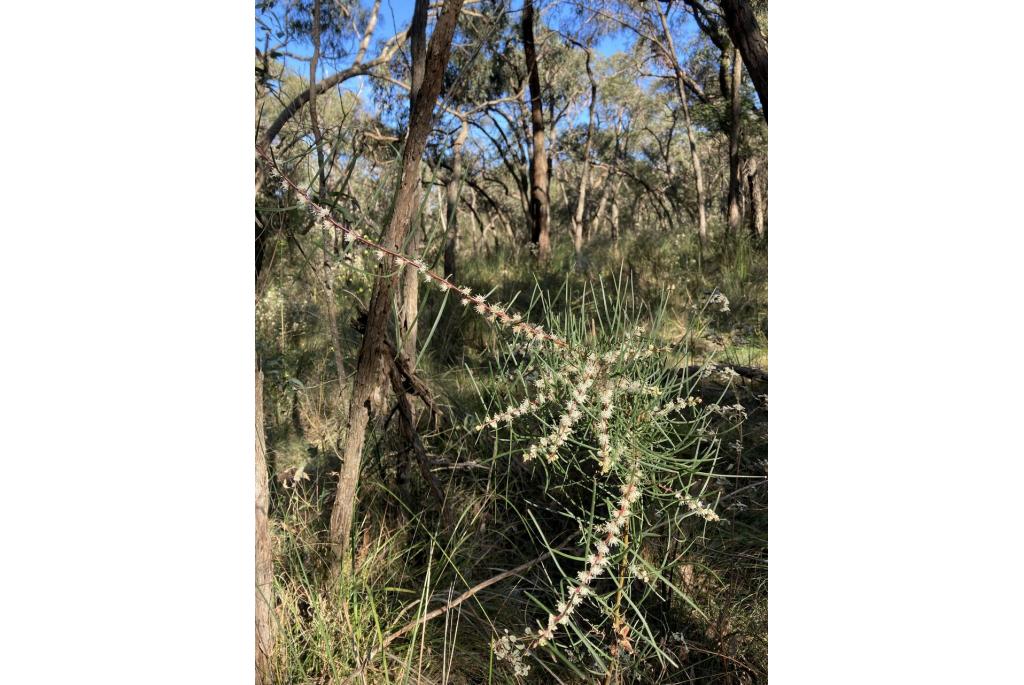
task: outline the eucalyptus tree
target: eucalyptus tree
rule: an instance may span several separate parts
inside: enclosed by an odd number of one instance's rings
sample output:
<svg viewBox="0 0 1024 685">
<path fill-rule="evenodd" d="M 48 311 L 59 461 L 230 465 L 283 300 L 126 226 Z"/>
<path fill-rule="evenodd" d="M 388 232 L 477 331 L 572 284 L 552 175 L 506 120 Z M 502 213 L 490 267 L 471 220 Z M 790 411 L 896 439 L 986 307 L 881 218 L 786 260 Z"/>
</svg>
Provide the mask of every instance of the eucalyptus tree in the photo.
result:
<svg viewBox="0 0 1024 685">
<path fill-rule="evenodd" d="M 550 233 L 549 228 L 550 208 L 548 160 L 545 150 L 545 132 L 540 76 L 535 39 L 535 12 L 533 0 L 525 0 L 522 21 L 522 36 L 530 95 L 529 102 L 532 139 L 530 162 L 530 194 L 529 213 L 531 224 L 531 239 L 537 250 L 538 259 L 543 261 L 548 258 L 550 251 Z"/>
<path fill-rule="evenodd" d="M 723 34 L 727 34 L 730 40 L 740 54 L 754 84 L 761 103 L 761 114 L 767 123 L 767 84 L 768 78 L 767 37 L 762 31 L 762 26 L 766 24 L 767 2 L 750 2 L 746 0 L 717 0 L 717 5 L 701 0 L 684 0 L 701 30 L 723 50 Z"/>
<path fill-rule="evenodd" d="M 334 504 L 331 512 L 329 536 L 336 570 L 343 573 L 350 567 L 351 559 L 350 537 L 369 411 L 369 400 L 380 382 L 385 347 L 384 342 L 392 294 L 398 280 L 394 259 L 386 256 L 383 260 L 371 294 L 349 407 L 346 435 L 343 447 L 341 472 Z M 426 50 L 420 53 L 424 62 L 422 84 L 411 96 L 408 131 L 404 144 L 400 179 L 394 194 L 393 205 L 382 243 L 396 252 L 400 250 L 409 231 L 420 181 L 421 159 L 432 127 L 436 102 L 440 93 L 463 0 L 444 0 Z"/>
</svg>

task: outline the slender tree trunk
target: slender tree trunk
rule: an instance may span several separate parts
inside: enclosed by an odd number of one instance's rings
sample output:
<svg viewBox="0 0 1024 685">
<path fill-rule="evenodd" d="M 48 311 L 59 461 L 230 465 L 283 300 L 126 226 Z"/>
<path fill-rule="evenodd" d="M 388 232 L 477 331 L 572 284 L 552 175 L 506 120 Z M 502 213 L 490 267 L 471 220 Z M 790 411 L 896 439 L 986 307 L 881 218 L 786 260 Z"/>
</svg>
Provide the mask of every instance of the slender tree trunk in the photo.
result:
<svg viewBox="0 0 1024 685">
<path fill-rule="evenodd" d="M 407 269 L 402 272 L 400 279 L 401 283 L 397 305 L 401 352 L 411 360 L 411 364 L 415 366 L 417 351 L 419 273 L 414 270 Z M 422 242 L 422 218 L 419 211 L 422 198 L 422 188 L 418 188 L 412 201 L 416 208 L 411 219 L 410 235 L 405 245 L 405 251 L 414 256 L 418 255 Z"/>
<path fill-rule="evenodd" d="M 396 275 L 387 276 L 394 268 L 393 259 L 387 258 L 382 264 L 371 295 L 351 398 L 338 487 L 331 515 L 329 536 L 336 573 L 347 573 L 351 563 L 351 531 L 371 396 L 381 381 L 381 360 L 392 294 L 398 279 Z M 445 0 L 427 50 L 423 82 L 410 113 L 408 132 L 402 158 L 402 171 L 383 241 L 388 248 L 399 250 L 409 230 L 412 215 L 415 210 L 416 191 L 420 181 L 420 163 L 432 122 L 434 105 L 441 90 L 444 73 L 463 0 Z"/>
<path fill-rule="evenodd" d="M 584 217 L 588 188 L 590 181 L 590 151 L 591 151 L 597 101 L 597 84 L 591 66 L 592 53 L 589 47 L 586 51 L 586 68 L 591 88 L 591 95 L 588 112 L 588 123 L 583 152 L 582 166 L 578 197 L 573 219 L 574 237 L 574 249 L 578 260 L 584 240 L 589 237 L 585 233 Z"/>
<path fill-rule="evenodd" d="M 755 16 L 747 0 L 721 0 L 720 4 L 724 13 L 729 36 L 741 55 L 757 91 L 762 107 L 762 114 L 767 122 L 768 58 L 767 43 L 761 32 Z"/>
<path fill-rule="evenodd" d="M 697 198 L 698 234 L 702 245 L 707 245 L 707 223 L 705 206 L 706 202 L 702 170 L 685 90 L 685 75 L 675 53 L 674 44 L 664 11 L 656 3 L 655 7 L 658 12 L 669 54 L 664 55 L 674 72 L 677 91 L 683 111 L 692 164 L 694 171 L 694 180 Z"/>
<path fill-rule="evenodd" d="M 457 254 L 459 241 L 458 224 L 458 214 L 459 188 L 462 182 L 462 148 L 469 134 L 468 119 L 462 118 L 460 131 L 454 142 L 451 176 L 446 187 L 447 223 L 447 237 L 444 254 L 444 270 L 447 277 L 454 280 L 457 272 Z"/>
<path fill-rule="evenodd" d="M 401 287 L 398 305 L 400 341 L 400 350 L 414 367 L 417 354 L 417 330 L 419 274 L 412 270 L 405 270 L 401 277 Z M 411 68 L 410 93 L 410 111 L 414 108 L 423 83 L 427 46 L 426 33 L 429 0 L 416 0 L 410 30 Z M 422 215 L 420 209 L 422 197 L 422 183 L 417 183 L 413 201 L 415 207 L 412 219 L 410 235 L 405 247 L 408 254 L 417 255 L 421 245 Z"/>
<path fill-rule="evenodd" d="M 538 259 L 543 262 L 548 258 L 550 251 L 549 219 L 548 164 L 545 148 L 545 138 L 541 89 L 534 36 L 534 9 L 533 0 L 526 0 L 522 22 L 522 34 L 526 64 L 529 75 L 530 107 L 532 130 L 532 147 L 530 165 L 530 183 L 531 187 L 530 200 L 531 240 L 536 247 Z"/>
<path fill-rule="evenodd" d="M 731 58 L 732 69 L 730 94 L 729 173 L 727 220 L 728 231 L 730 235 L 738 235 L 742 221 L 741 201 L 742 187 L 740 168 L 739 140 L 740 136 L 740 90 L 742 78 L 742 63 L 738 51 L 734 47 Z"/>
<path fill-rule="evenodd" d="M 615 190 L 606 179 L 605 184 L 605 189 L 601 196 L 599 203 L 592 220 L 592 232 L 595 234 L 600 231 L 601 223 L 603 221 L 610 195 L 614 195 Z M 613 240 L 618 239 L 613 234 Z"/>
<path fill-rule="evenodd" d="M 275 636 L 272 623 L 274 601 L 272 544 L 269 529 L 269 478 L 266 454 L 262 387 L 264 382 L 258 366 L 255 373 L 255 463 L 256 489 L 255 512 L 255 558 L 256 568 L 255 577 L 256 621 L 256 685 L 272 685 L 272 657 L 275 647 Z"/>
<path fill-rule="evenodd" d="M 617 245 L 620 235 L 620 227 L 619 204 L 614 192 L 613 191 L 611 203 L 611 235 L 613 240 Z"/>
<path fill-rule="evenodd" d="M 467 118 L 462 118 L 459 132 L 453 144 L 451 174 L 446 185 L 445 192 L 446 239 L 443 258 L 445 275 L 454 282 L 457 277 L 457 259 L 459 244 L 458 206 L 460 195 L 460 187 L 463 182 L 462 157 L 462 150 L 469 133 L 469 122 Z M 448 331 L 442 351 L 446 358 L 452 360 L 460 358 L 462 354 L 463 338 L 459 321 L 461 313 L 454 306 L 448 306 L 445 311 L 446 326 Z"/>
<path fill-rule="evenodd" d="M 582 215 L 582 223 L 583 243 L 588 242 L 596 236 L 596 229 L 599 228 L 594 225 L 593 218 L 595 212 L 592 210 L 588 212 L 584 206 L 584 211 Z M 595 178 L 593 167 L 591 167 L 590 174 L 588 181 L 588 196 L 590 199 L 590 204 L 593 205 L 593 199 L 599 191 L 606 192 L 604 183 L 607 179 L 607 175 L 603 178 L 599 175 Z"/>
<path fill-rule="evenodd" d="M 677 85 L 681 100 L 692 165 L 694 170 L 694 180 L 697 199 L 698 235 L 702 244 L 706 245 L 708 240 L 707 233 L 707 221 L 705 207 L 706 201 L 702 169 L 686 97 L 681 80 L 677 79 Z"/>
<path fill-rule="evenodd" d="M 756 159 L 751 159 L 748 166 L 748 172 L 747 179 L 749 187 L 751 210 L 751 231 L 753 236 L 757 239 L 762 239 L 764 235 L 764 207 L 760 181 L 758 164 Z"/>
<path fill-rule="evenodd" d="M 719 71 L 718 76 L 720 93 L 724 101 L 728 101 L 731 99 L 732 61 L 732 54 L 735 50 L 728 45 L 720 49 L 720 54 Z"/>
<path fill-rule="evenodd" d="M 637 227 L 641 225 L 641 218 L 642 206 L 641 201 L 644 197 L 642 193 L 634 193 L 634 199 L 630 214 L 633 230 L 636 231 Z"/>
</svg>

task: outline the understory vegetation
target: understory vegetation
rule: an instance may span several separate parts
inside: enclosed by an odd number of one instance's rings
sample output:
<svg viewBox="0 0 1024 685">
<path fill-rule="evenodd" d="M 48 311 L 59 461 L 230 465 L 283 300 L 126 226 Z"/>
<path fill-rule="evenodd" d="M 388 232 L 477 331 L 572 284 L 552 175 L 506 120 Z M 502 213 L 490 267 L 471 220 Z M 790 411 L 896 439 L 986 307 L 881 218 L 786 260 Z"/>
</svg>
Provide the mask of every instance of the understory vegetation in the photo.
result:
<svg viewBox="0 0 1024 685">
<path fill-rule="evenodd" d="M 268 683 L 758 683 L 767 681 L 767 335 L 766 112 L 730 38 L 727 3 L 596 3 L 590 10 L 568 3 L 518 4 L 448 0 L 435 8 L 416 1 L 408 31 L 373 41 L 380 5 L 267 2 L 257 6 L 257 185 L 256 208 L 257 482 L 266 477 L 266 498 L 258 501 L 257 564 L 270 579 L 257 589 L 258 679 Z M 356 67 L 362 91 L 343 79 L 319 94 L 309 80 Z M 530 113 L 534 85 L 541 108 Z M 540 154 L 546 178 L 535 175 Z"/>
</svg>

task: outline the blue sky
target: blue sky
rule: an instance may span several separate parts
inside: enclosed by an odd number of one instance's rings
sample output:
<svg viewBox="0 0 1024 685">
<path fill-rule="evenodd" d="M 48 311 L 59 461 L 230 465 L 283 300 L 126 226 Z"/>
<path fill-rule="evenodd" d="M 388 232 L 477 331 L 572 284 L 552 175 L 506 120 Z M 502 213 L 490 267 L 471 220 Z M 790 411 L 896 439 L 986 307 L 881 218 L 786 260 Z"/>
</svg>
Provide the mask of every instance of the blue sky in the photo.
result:
<svg viewBox="0 0 1024 685">
<path fill-rule="evenodd" d="M 375 54 L 374 47 L 378 41 L 388 38 L 408 26 L 411 19 L 415 0 L 382 0 L 378 21 L 369 55 Z M 626 28 L 613 34 L 603 37 L 595 47 L 597 53 L 604 56 L 627 50 L 635 40 L 635 34 Z M 361 92 L 365 104 L 372 108 L 372 104 L 367 100 L 371 91 L 369 76 L 360 76 L 346 81 L 341 87 L 352 92 Z M 690 18 L 683 27 L 682 35 L 677 41 L 677 49 L 683 47 L 682 43 L 687 42 L 697 33 L 698 29 L 694 21 Z M 308 74 L 308 62 L 284 58 L 285 62 L 289 68 L 304 76 Z M 539 2 L 546 23 L 556 25 L 560 23 L 553 12 L 567 12 L 566 8 L 560 8 L 544 11 L 545 2 Z M 295 54 L 304 55 L 312 55 L 312 46 L 309 41 L 304 44 L 294 43 L 289 45 L 289 50 Z M 321 78 L 333 73 L 338 65 L 321 65 L 318 70 Z M 263 46 L 263 35 L 257 26 L 256 35 L 256 43 L 259 48 Z M 522 6 L 522 0 L 513 0 L 513 11 L 518 12 Z"/>
<path fill-rule="evenodd" d="M 385 38 L 406 27 L 410 22 L 415 0 L 383 0 L 374 39 Z M 596 46 L 597 53 L 605 56 L 626 50 L 633 41 L 633 37 L 630 32 L 624 30 L 613 35 L 602 38 Z M 309 42 L 305 44 L 293 44 L 289 47 L 294 54 L 312 55 L 312 46 Z M 285 63 L 298 73 L 305 74 L 309 66 L 302 62 L 285 58 Z M 263 47 L 263 35 L 257 26 L 256 33 L 256 46 Z M 356 90 L 359 84 L 350 82 L 349 87 Z M 321 75 L 330 71 L 331 67 L 325 67 Z M 513 6 L 518 10 L 522 3 L 517 3 Z"/>
</svg>

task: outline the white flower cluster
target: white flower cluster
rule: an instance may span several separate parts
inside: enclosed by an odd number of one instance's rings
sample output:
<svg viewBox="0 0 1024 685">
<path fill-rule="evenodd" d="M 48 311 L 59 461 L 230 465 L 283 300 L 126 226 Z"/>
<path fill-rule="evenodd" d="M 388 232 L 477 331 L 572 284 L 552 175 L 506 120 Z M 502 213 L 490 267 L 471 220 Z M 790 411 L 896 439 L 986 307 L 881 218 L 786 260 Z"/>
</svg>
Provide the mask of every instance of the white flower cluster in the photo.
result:
<svg viewBox="0 0 1024 685">
<path fill-rule="evenodd" d="M 526 677 L 529 673 L 530 669 L 530 665 L 524 662 L 528 653 L 525 647 L 517 636 L 510 635 L 506 629 L 504 636 L 494 642 L 493 649 L 495 657 L 499 660 L 505 660 L 509 661 L 516 675 Z"/>
<path fill-rule="evenodd" d="M 646 584 L 651 584 L 651 578 L 649 573 L 644 566 L 640 565 L 633 561 L 628 567 L 630 574 L 641 581 Z"/>
<path fill-rule="evenodd" d="M 704 374 L 706 378 L 711 378 L 724 385 L 729 385 L 741 378 L 740 374 L 736 372 L 732 367 L 720 367 L 722 368 L 709 367 Z"/>
<path fill-rule="evenodd" d="M 719 312 L 730 312 L 730 304 L 728 299 L 724 294 L 717 290 L 711 295 L 708 301 L 708 304 L 716 307 Z"/>
<path fill-rule="evenodd" d="M 623 378 L 619 378 L 616 382 L 615 387 L 616 389 L 629 394 L 645 394 L 651 396 L 659 396 L 662 392 L 661 388 L 634 380 Z"/>
<path fill-rule="evenodd" d="M 612 363 L 618 361 L 622 361 L 626 362 L 649 358 L 666 348 L 658 348 L 651 344 L 644 346 L 638 344 L 632 343 L 628 341 L 620 349 L 608 351 L 603 355 L 602 360 L 607 363 Z"/>
<path fill-rule="evenodd" d="M 632 506 L 640 497 L 639 479 L 641 474 L 635 470 L 632 477 L 620 487 L 620 499 L 613 509 L 611 517 L 600 529 L 606 536 L 595 544 L 594 551 L 587 559 L 587 566 L 576 575 L 577 583 L 569 590 L 567 599 L 557 603 L 555 614 L 549 614 L 546 627 L 539 629 L 535 639 L 529 646 L 530 650 L 545 645 L 552 639 L 558 626 L 568 623 L 572 613 L 593 590 L 590 586 L 593 580 L 604 574 L 611 559 L 612 549 L 621 543 L 620 535 L 631 513 Z"/>
<path fill-rule="evenodd" d="M 595 356 L 591 353 L 579 375 L 570 400 L 566 406 L 565 411 L 559 419 L 557 426 L 553 432 L 541 438 L 538 442 L 531 445 L 524 457 L 524 461 L 530 461 L 543 453 L 548 462 L 554 462 L 557 458 L 559 449 L 566 441 L 571 434 L 575 425 L 582 416 L 582 408 L 588 401 L 590 391 L 600 367 Z"/>
<path fill-rule="evenodd" d="M 676 498 L 685 505 L 692 511 L 706 520 L 710 522 L 715 522 L 720 520 L 719 516 L 711 508 L 706 506 L 703 502 L 698 499 L 693 497 L 687 493 L 676 493 Z"/>
<path fill-rule="evenodd" d="M 474 431 L 479 431 L 487 427 L 496 428 L 499 424 L 509 422 L 521 416 L 536 410 L 545 404 L 551 397 L 549 389 L 556 384 L 557 374 L 553 373 L 549 376 L 539 378 L 533 382 L 538 391 L 532 400 L 528 398 L 523 400 L 520 404 L 511 406 L 503 411 L 492 416 L 488 415 L 479 424 L 474 427 Z"/>
<path fill-rule="evenodd" d="M 707 406 L 708 411 L 712 413 L 716 413 L 728 420 L 738 423 L 747 420 L 748 416 L 744 406 L 738 403 L 732 405 L 722 406 L 714 403 Z"/>
<path fill-rule="evenodd" d="M 608 430 L 608 423 L 613 413 L 614 387 L 610 384 L 604 384 L 599 395 L 601 408 L 598 419 L 595 425 L 595 430 L 599 447 L 598 454 L 601 464 L 601 472 L 607 474 L 613 465 L 613 451 L 610 444 L 610 438 Z"/>
<path fill-rule="evenodd" d="M 267 171 L 267 175 L 271 181 L 274 181 L 283 192 L 287 193 L 290 188 L 290 185 L 287 179 L 274 167 L 270 166 Z"/>
<path fill-rule="evenodd" d="M 664 406 L 654 412 L 654 416 L 665 416 L 676 411 L 680 411 L 685 408 L 694 408 L 702 402 L 702 398 L 691 396 L 681 396 L 669 402 Z"/>
<path fill-rule="evenodd" d="M 673 348 L 669 345 L 657 347 L 649 343 L 644 346 L 644 341 L 641 337 L 646 331 L 645 326 L 639 325 L 625 336 L 625 340 L 619 348 L 606 352 L 601 358 L 603 362 L 609 364 L 619 361 L 626 362 L 649 358 L 657 354 L 667 352 Z"/>
</svg>

